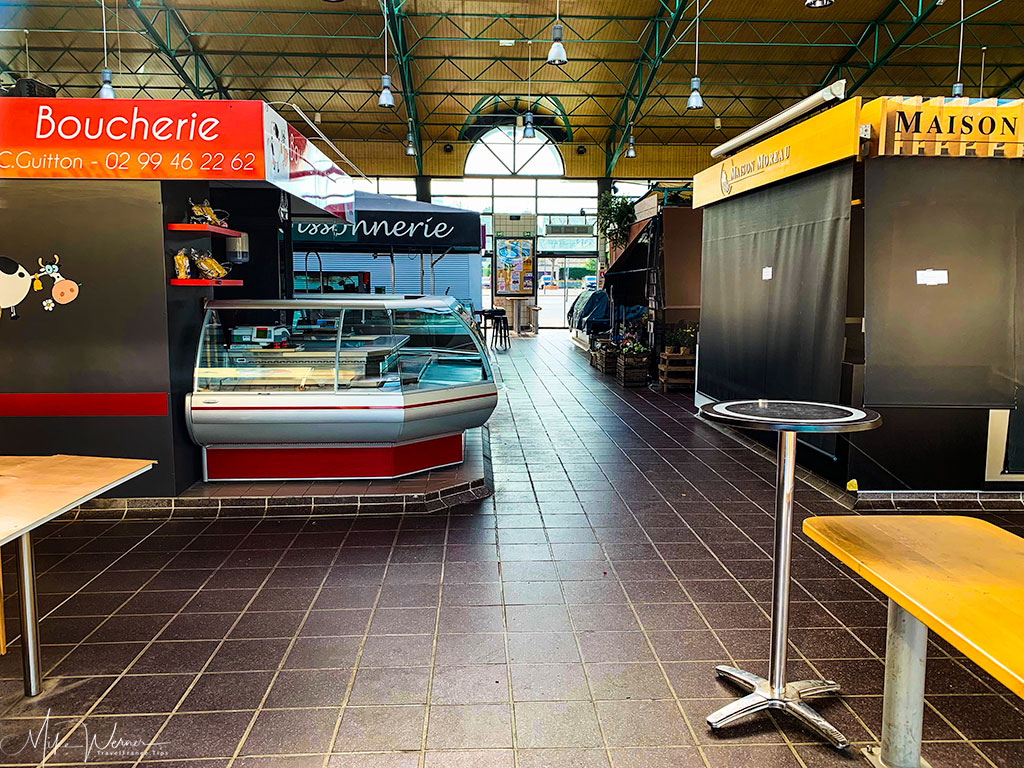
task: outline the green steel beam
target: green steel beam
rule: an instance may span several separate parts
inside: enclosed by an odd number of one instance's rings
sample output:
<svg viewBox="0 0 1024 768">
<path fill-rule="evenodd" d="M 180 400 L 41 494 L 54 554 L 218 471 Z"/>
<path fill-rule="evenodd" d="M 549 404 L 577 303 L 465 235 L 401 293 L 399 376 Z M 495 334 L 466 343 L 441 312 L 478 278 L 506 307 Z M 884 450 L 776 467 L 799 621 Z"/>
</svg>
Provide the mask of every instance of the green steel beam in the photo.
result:
<svg viewBox="0 0 1024 768">
<path fill-rule="evenodd" d="M 127 6 L 131 9 L 142 26 L 146 37 L 153 43 L 166 59 L 169 65 L 197 99 L 204 99 L 216 94 L 222 99 L 230 99 L 229 94 L 202 53 L 193 46 L 190 33 L 176 11 L 160 0 L 153 20 L 143 8 L 138 0 L 126 0 Z M 191 59 L 194 66 L 194 74 L 190 73 L 179 59 L 179 51 L 171 45 L 172 33 L 181 37 L 181 46 L 186 52 L 181 56 L 187 60 Z M 157 30 L 154 22 L 163 17 L 164 35 Z M 205 76 L 210 83 L 205 88 L 200 84 L 201 76 Z"/>
<path fill-rule="evenodd" d="M 672 46 L 675 31 L 691 3 L 686 0 L 672 0 L 674 6 L 670 8 L 663 0 L 659 5 L 658 16 L 652 19 L 652 28 L 649 32 L 642 56 L 637 61 L 631 81 L 625 92 L 608 133 L 606 155 L 606 176 L 610 176 L 626 142 L 629 127 L 635 120 L 655 81 L 658 69 Z M 663 22 L 664 13 L 671 11 L 664 23 L 663 35 L 660 28 Z M 618 132 L 620 124 L 623 131 Z M 647 66 L 645 75 L 645 59 Z"/>
<path fill-rule="evenodd" d="M 994 93 L 996 98 L 1001 98 L 1011 91 L 1020 89 L 1024 81 L 1024 70 L 1011 77 L 1007 84 Z"/>
<path fill-rule="evenodd" d="M 383 0 L 384 11 L 394 50 L 394 54 L 398 64 L 402 90 L 402 97 L 406 111 L 407 119 L 411 122 L 413 141 L 416 152 L 415 156 L 417 175 L 423 175 L 423 149 L 421 137 L 421 127 L 417 111 L 415 91 L 413 85 L 411 71 L 411 57 L 405 31 L 404 20 L 407 16 L 400 9 L 406 0 Z"/>
<path fill-rule="evenodd" d="M 889 59 L 903 44 L 925 21 L 937 7 L 943 4 L 944 0 L 916 0 L 916 10 L 907 7 L 907 0 L 892 0 L 875 19 L 863 31 L 857 41 L 829 70 L 820 85 L 824 86 L 841 76 L 844 68 L 849 69 L 853 60 L 862 55 L 867 62 L 867 66 L 847 88 L 846 93 L 850 95 L 865 83 L 871 76 L 885 65 Z M 910 17 L 900 33 L 895 35 L 889 34 L 891 41 L 886 47 L 882 36 L 883 32 L 889 33 L 888 24 L 898 23 L 888 19 L 898 7 L 910 12 Z M 865 46 L 869 47 L 869 52 L 865 52 Z"/>
<path fill-rule="evenodd" d="M 467 115 L 458 133 L 458 140 L 464 139 L 467 130 L 473 126 L 478 116 L 489 114 L 502 114 L 496 110 L 485 112 L 490 107 L 497 107 L 504 104 L 512 108 L 504 114 L 518 115 L 530 109 L 536 110 L 536 106 L 542 102 L 550 104 L 554 116 L 561 122 L 567 137 L 567 141 L 572 141 L 573 131 L 569 117 L 564 106 L 558 98 L 553 96 L 532 96 L 528 98 L 523 95 L 494 95 L 481 97 Z M 517 105 L 520 101 L 527 105 L 527 109 L 519 109 Z"/>
</svg>

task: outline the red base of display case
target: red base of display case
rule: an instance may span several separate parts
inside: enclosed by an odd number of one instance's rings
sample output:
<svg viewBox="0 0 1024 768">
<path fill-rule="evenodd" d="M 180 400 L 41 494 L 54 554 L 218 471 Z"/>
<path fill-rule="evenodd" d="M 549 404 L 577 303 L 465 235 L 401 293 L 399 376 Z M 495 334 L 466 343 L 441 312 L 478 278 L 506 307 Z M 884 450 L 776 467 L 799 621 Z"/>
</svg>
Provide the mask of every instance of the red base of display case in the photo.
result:
<svg viewBox="0 0 1024 768">
<path fill-rule="evenodd" d="M 204 448 L 204 473 L 206 481 L 253 480 L 329 480 L 394 478 L 459 463 L 463 461 L 463 434 L 451 435 L 402 444 L 346 446 L 297 445 L 287 446 L 209 446 Z"/>
</svg>

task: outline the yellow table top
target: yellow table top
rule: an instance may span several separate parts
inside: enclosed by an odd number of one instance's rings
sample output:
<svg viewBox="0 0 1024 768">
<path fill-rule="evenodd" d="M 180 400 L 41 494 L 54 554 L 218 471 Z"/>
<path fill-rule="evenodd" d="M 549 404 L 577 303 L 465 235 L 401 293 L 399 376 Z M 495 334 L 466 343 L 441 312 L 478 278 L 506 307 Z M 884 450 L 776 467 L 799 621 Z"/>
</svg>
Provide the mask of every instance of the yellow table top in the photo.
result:
<svg viewBox="0 0 1024 768">
<path fill-rule="evenodd" d="M 865 516 L 828 516 L 805 519 L 802 530 L 810 537 L 1019 696 L 1024 694 L 1024 540 L 990 523 L 962 516 L 909 516 L 869 515 Z"/>
<path fill-rule="evenodd" d="M 26 532 L 150 469 L 156 463 L 151 460 L 125 459 L 82 456 L 55 455 L 51 456 L 0 456 L 0 544 L 5 544 Z"/>
</svg>

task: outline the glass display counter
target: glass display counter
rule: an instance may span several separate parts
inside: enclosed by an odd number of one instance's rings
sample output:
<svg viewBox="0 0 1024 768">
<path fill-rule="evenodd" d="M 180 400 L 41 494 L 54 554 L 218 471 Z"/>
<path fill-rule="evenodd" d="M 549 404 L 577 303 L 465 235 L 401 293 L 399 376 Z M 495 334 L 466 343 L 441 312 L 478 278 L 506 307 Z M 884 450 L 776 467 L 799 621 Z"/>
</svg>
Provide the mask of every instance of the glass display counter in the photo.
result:
<svg viewBox="0 0 1024 768">
<path fill-rule="evenodd" d="M 185 406 L 191 436 L 204 450 L 204 476 L 209 480 L 376 478 L 400 476 L 462 461 L 462 432 L 485 423 L 497 404 L 497 390 L 487 349 L 472 318 L 456 300 L 447 297 L 351 296 L 345 298 L 260 301 L 214 301 L 207 304 L 192 391 Z"/>
</svg>

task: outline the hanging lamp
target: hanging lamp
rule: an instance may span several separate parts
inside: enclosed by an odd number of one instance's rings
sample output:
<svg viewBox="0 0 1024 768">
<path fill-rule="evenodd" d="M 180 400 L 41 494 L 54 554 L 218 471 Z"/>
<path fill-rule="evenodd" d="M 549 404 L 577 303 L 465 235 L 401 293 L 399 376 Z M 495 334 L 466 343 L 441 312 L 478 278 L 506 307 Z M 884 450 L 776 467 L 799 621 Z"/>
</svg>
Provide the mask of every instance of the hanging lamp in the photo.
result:
<svg viewBox="0 0 1024 768">
<path fill-rule="evenodd" d="M 101 86 L 97 97 L 103 99 L 114 99 L 116 96 L 112 84 L 112 72 L 109 68 L 108 63 L 108 54 L 107 37 L 105 0 L 101 0 L 102 28 L 103 54 L 103 67 L 101 73 Z"/>
<path fill-rule="evenodd" d="M 532 40 L 528 40 L 528 99 L 527 106 L 528 110 L 524 116 L 523 139 L 531 139 L 535 138 L 534 117 L 532 110 Z"/>
<path fill-rule="evenodd" d="M 411 117 L 408 121 L 408 127 L 406 141 L 405 154 L 408 156 L 416 156 L 416 149 L 414 140 L 412 120 Z"/>
<path fill-rule="evenodd" d="M 632 125 L 630 125 L 628 139 L 627 148 L 624 156 L 631 159 L 636 157 L 637 155 Z"/>
<path fill-rule="evenodd" d="M 390 75 L 388 72 L 389 65 L 388 56 L 388 27 L 386 7 L 384 13 L 383 37 L 384 45 L 384 72 L 381 78 L 381 91 L 378 101 L 378 106 L 382 108 L 394 108 L 395 102 L 391 89 L 392 84 Z"/>
<path fill-rule="evenodd" d="M 552 43 L 547 58 L 547 63 L 556 66 L 564 66 L 567 62 L 567 58 L 565 49 L 563 43 L 563 28 L 560 17 L 560 0 L 556 0 L 556 19 L 552 29 Z"/>
<path fill-rule="evenodd" d="M 805 0 L 805 6 L 808 8 L 815 9 L 822 8 L 830 6 L 834 3 L 834 0 Z"/>
<path fill-rule="evenodd" d="M 687 109 L 692 110 L 700 109 L 704 107 L 704 102 L 700 90 L 701 81 L 698 75 L 699 53 L 699 34 L 700 12 L 700 2 L 697 0 L 696 4 L 695 27 L 695 55 L 694 74 L 691 80 L 691 91 L 687 103 Z"/>
</svg>

